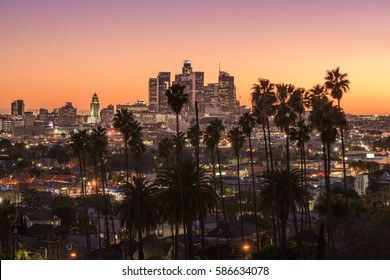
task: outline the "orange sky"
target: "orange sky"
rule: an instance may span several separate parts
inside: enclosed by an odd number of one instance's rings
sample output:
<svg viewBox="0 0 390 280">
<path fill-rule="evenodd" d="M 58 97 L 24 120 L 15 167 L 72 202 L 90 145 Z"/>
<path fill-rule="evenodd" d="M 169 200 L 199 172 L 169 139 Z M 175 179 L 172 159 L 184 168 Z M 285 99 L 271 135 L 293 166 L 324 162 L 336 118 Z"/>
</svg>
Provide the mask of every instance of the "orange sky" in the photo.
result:
<svg viewBox="0 0 390 280">
<path fill-rule="evenodd" d="M 87 109 L 93 93 L 97 92 L 102 106 L 147 99 L 147 85 L 149 77 L 155 77 L 160 70 L 179 74 L 184 59 L 191 59 L 194 71 L 205 71 L 205 82 L 217 82 L 219 61 L 222 69 L 234 75 L 242 104 L 248 104 L 251 86 L 261 77 L 276 82 L 292 83 L 298 86 L 308 88 L 322 82 L 327 70 L 339 66 L 342 72 L 347 72 L 351 83 L 351 91 L 342 99 L 342 105 L 347 113 L 364 114 L 373 113 L 390 115 L 390 0 L 359 1 L 346 0 L 312 1 L 305 0 L 291 1 L 284 0 L 268 1 L 255 0 L 237 1 L 156 1 L 97 1 L 87 0 L 51 1 L 47 0 L 25 1 L 1 0 L 0 5 L 0 108 L 9 113 L 11 102 L 16 99 L 24 99 L 27 109 L 52 108 L 61 106 L 68 100 L 80 109 Z"/>
</svg>

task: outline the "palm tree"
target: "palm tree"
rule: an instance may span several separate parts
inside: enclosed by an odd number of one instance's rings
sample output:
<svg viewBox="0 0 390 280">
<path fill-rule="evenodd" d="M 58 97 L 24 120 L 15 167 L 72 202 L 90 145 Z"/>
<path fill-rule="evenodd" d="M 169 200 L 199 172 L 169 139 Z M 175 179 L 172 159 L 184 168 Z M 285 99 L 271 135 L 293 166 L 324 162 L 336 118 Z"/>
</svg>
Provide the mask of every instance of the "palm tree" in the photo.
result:
<svg viewBox="0 0 390 280">
<path fill-rule="evenodd" d="M 305 145 L 310 139 L 310 134 L 312 130 L 310 126 L 305 123 L 305 120 L 300 117 L 300 119 L 297 123 L 296 126 L 291 128 L 291 140 L 296 143 L 296 145 L 300 151 L 300 155 L 301 161 L 300 165 L 301 167 L 302 182 L 301 183 L 305 185 L 306 195 L 305 205 L 306 215 L 306 219 L 308 222 L 309 229 L 311 229 L 311 220 L 309 210 L 309 193 L 307 181 L 306 155 L 306 150 Z M 300 225 L 303 226 L 303 223 Z"/>
<path fill-rule="evenodd" d="M 238 127 L 234 127 L 230 130 L 228 135 L 228 139 L 231 144 L 232 149 L 236 158 L 237 164 L 237 182 L 238 186 L 239 202 L 240 217 L 241 225 L 241 232 L 242 246 L 244 243 L 244 224 L 243 219 L 242 198 L 241 192 L 240 177 L 240 160 L 239 162 L 240 155 L 240 151 L 243 146 L 245 142 L 245 137 L 242 132 Z M 243 250 L 243 259 L 245 258 L 245 254 Z"/>
<path fill-rule="evenodd" d="M 116 213 L 120 215 L 121 224 L 127 227 L 130 232 L 134 226 L 138 231 L 139 246 L 138 253 L 138 259 L 144 260 L 143 239 L 142 235 L 143 231 L 150 231 L 156 226 L 159 220 L 158 211 L 157 194 L 158 188 L 150 183 L 145 177 L 133 177 L 131 180 L 130 185 L 125 185 L 120 188 L 123 198 L 119 204 Z"/>
<path fill-rule="evenodd" d="M 86 129 L 78 132 L 71 135 L 71 139 L 72 141 L 71 146 L 75 153 L 77 154 L 79 161 L 80 176 L 82 195 L 83 199 L 82 200 L 84 216 L 85 225 L 85 230 L 87 245 L 87 249 L 89 253 L 91 250 L 91 243 L 89 231 L 89 219 L 87 207 L 86 202 L 86 185 L 85 187 L 86 162 L 87 150 L 89 139 Z"/>
<path fill-rule="evenodd" d="M 276 111 L 276 100 L 274 89 L 276 86 L 266 79 L 258 79 L 260 84 L 254 84 L 252 88 L 252 101 L 253 113 L 256 118 L 257 123 L 262 126 L 263 132 L 265 155 L 267 168 L 267 172 L 273 173 L 274 167 L 273 162 L 273 158 L 271 136 L 270 130 L 269 119 L 271 116 L 275 115 Z M 275 242 L 277 242 L 279 236 L 279 244 L 280 242 L 280 230 L 279 219 L 275 219 L 275 211 L 278 212 L 276 207 L 271 214 L 272 217 L 273 235 Z"/>
<path fill-rule="evenodd" d="M 279 209 L 278 214 L 278 218 L 281 222 L 281 258 L 286 259 L 286 226 L 290 210 L 303 205 L 304 190 L 300 186 L 301 176 L 300 171 L 296 169 L 289 171 L 286 168 L 281 170 L 274 170 L 274 174 L 267 172 L 262 175 L 266 183 L 260 192 L 259 198 L 260 196 L 261 207 L 266 214 L 272 213 L 273 209 L 275 208 Z"/>
<path fill-rule="evenodd" d="M 122 110 L 117 110 L 117 111 L 114 117 L 114 127 L 122 133 L 125 148 L 125 152 L 126 172 L 126 182 L 128 185 L 129 181 L 129 170 L 128 149 L 128 143 L 130 139 L 133 126 L 134 118 L 134 114 L 126 109 L 120 109 Z"/>
<path fill-rule="evenodd" d="M 252 132 L 255 126 L 255 119 L 252 113 L 248 112 L 246 112 L 240 117 L 239 122 L 239 124 L 242 130 L 242 131 L 248 139 L 249 142 L 250 156 L 251 171 L 252 177 L 253 200 L 253 206 L 255 222 L 256 232 L 256 241 L 257 253 L 259 253 L 260 249 L 260 241 L 259 230 L 257 212 L 257 199 L 255 181 L 254 169 L 253 160 L 252 143 L 251 138 Z"/>
<path fill-rule="evenodd" d="M 185 91 L 185 86 L 177 84 L 173 84 L 166 92 L 167 102 L 176 116 L 176 165 L 179 166 L 180 164 L 180 155 L 181 153 L 180 148 L 181 144 L 179 140 L 181 139 L 180 134 L 179 120 L 179 116 L 184 105 L 184 104 L 188 102 L 189 98 L 188 94 Z M 178 180 L 180 189 L 180 195 L 181 199 L 180 200 L 183 211 L 185 208 L 184 200 L 183 187 L 181 181 L 181 175 L 179 171 L 176 175 L 178 176 Z M 186 256 L 186 259 L 188 259 L 188 250 L 192 245 L 187 243 L 188 237 L 185 233 L 184 235 L 184 240 Z M 186 224 L 186 221 L 183 222 Z"/>
<path fill-rule="evenodd" d="M 145 145 L 142 138 L 143 136 L 142 129 L 143 129 L 139 122 L 135 120 L 134 119 L 131 126 L 130 139 L 128 143 L 132 152 L 134 153 L 135 164 L 137 177 L 140 177 L 141 169 L 141 155 L 145 153 L 146 149 Z"/>
<path fill-rule="evenodd" d="M 192 236 L 192 231 L 193 223 L 196 219 L 203 220 L 208 212 L 215 210 L 216 200 L 216 194 L 211 185 L 212 181 L 206 170 L 203 167 L 197 168 L 196 163 L 191 159 L 186 159 L 182 161 L 180 165 L 174 168 L 170 168 L 163 170 L 157 175 L 156 184 L 165 187 L 159 197 L 162 209 L 162 212 L 165 217 L 170 216 L 169 220 L 174 220 L 183 224 L 187 231 L 189 238 L 189 258 L 193 259 Z M 182 208 L 179 202 L 181 199 L 181 192 L 185 193 L 184 194 L 186 208 Z M 181 174 L 182 182 L 178 181 L 177 173 Z M 182 189 L 180 186 L 180 183 L 182 183 Z"/>
<path fill-rule="evenodd" d="M 17 217 L 17 211 L 16 206 L 12 203 L 10 199 L 4 199 L 0 204 L 0 239 L 2 246 L 2 250 L 5 255 L 7 255 L 11 253 L 12 245 L 12 226 L 15 222 Z"/>
<path fill-rule="evenodd" d="M 289 103 L 291 97 L 295 89 L 294 85 L 288 84 L 289 85 L 283 84 L 277 84 L 276 87 L 277 91 L 276 92 L 276 96 L 278 101 L 277 112 L 274 120 L 276 125 L 279 129 L 285 133 L 286 143 L 286 168 L 289 172 L 290 168 L 290 154 L 289 150 L 290 130 L 290 126 L 294 124 L 297 117 L 296 113 L 294 112 Z"/>
<path fill-rule="evenodd" d="M 225 193 L 224 189 L 224 185 L 222 177 L 222 171 L 220 157 L 219 148 L 219 144 L 221 140 L 221 134 L 223 134 L 225 130 L 225 128 L 220 118 L 215 118 L 211 120 L 210 119 L 209 124 L 206 128 L 206 134 L 208 133 L 213 140 L 215 146 L 216 158 L 218 166 L 219 179 L 220 193 L 220 198 L 221 200 L 222 212 L 225 225 L 227 222 L 227 217 L 226 213 L 224 193 Z M 228 251 L 228 257 L 230 254 L 230 249 L 229 238 L 226 238 L 226 240 Z"/>
<path fill-rule="evenodd" d="M 89 138 L 87 150 L 88 150 L 89 157 L 93 159 L 94 167 L 95 186 L 96 202 L 97 222 L 98 233 L 99 245 L 99 251 L 101 248 L 101 239 L 100 241 L 101 235 L 100 212 L 99 205 L 99 180 L 98 163 L 99 157 L 98 159 L 96 147 L 100 143 L 95 143 L 95 141 L 99 142 L 100 140 L 95 136 L 99 134 L 92 134 L 88 136 L 90 137 Z"/>
<path fill-rule="evenodd" d="M 347 74 L 340 73 L 339 67 L 332 70 L 328 70 L 325 79 L 325 87 L 333 98 L 337 100 L 338 104 L 338 109 L 341 111 L 340 101 L 344 93 L 348 92 L 349 90 L 350 81 L 347 78 Z M 344 177 L 344 195 L 346 207 L 348 207 L 347 185 L 346 176 L 345 150 L 345 146 L 343 130 L 343 125 L 339 126 L 342 148 L 343 175 Z"/>
<path fill-rule="evenodd" d="M 203 140 L 207 148 L 210 152 L 211 154 L 211 158 L 212 168 L 213 178 L 214 190 L 217 195 L 218 191 L 217 193 L 216 173 L 215 164 L 215 159 L 214 152 L 216 147 L 216 143 L 213 141 L 215 140 L 210 129 L 207 129 L 205 134 Z M 215 210 L 216 216 L 216 225 L 217 231 L 216 244 L 217 250 L 216 255 L 218 260 L 219 258 L 219 224 L 218 203 L 217 201 Z M 202 240 L 202 247 L 203 249 L 204 240 Z M 202 223 L 201 225 L 204 229 L 204 221 L 202 226 Z M 220 193 L 221 197 L 223 196 L 223 193 Z"/>
<path fill-rule="evenodd" d="M 175 146 L 175 143 L 172 138 L 168 137 L 166 137 L 162 139 L 161 140 L 158 144 L 158 149 L 160 157 L 164 158 L 166 163 L 166 168 L 170 167 L 169 166 L 169 157 L 171 154 Z"/>
<path fill-rule="evenodd" d="M 265 148 L 267 163 L 267 168 L 273 170 L 273 160 L 271 144 L 271 137 L 270 132 L 269 117 L 275 115 L 276 111 L 276 99 L 274 91 L 275 85 L 268 80 L 258 78 L 259 84 L 254 84 L 252 88 L 252 92 L 251 94 L 252 98 L 252 102 L 254 114 L 256 116 L 257 122 L 263 126 L 263 131 L 265 144 L 266 150 Z M 267 139 L 268 137 L 268 150 L 266 145 Z M 267 131 L 267 138 L 266 135 L 266 129 Z M 269 158 L 267 157 L 269 152 Z"/>
<path fill-rule="evenodd" d="M 332 101 L 331 101 L 326 96 L 324 97 L 315 99 L 313 103 L 313 107 L 309 117 L 310 124 L 319 131 L 322 144 L 322 148 L 324 167 L 325 178 L 326 194 L 327 216 L 327 222 L 328 242 L 333 249 L 334 244 L 333 241 L 333 230 L 331 218 L 332 213 L 331 204 L 330 181 L 330 164 L 331 160 L 330 156 L 331 152 L 331 145 L 336 141 L 337 133 L 337 127 L 346 126 L 345 114 L 338 107 L 334 106 Z"/>
<path fill-rule="evenodd" d="M 107 152 L 108 142 L 108 138 L 106 133 L 106 129 L 99 126 L 92 130 L 91 137 L 92 141 L 91 142 L 92 146 L 91 149 L 95 150 L 95 156 L 99 159 L 100 163 L 101 184 L 104 203 L 105 235 L 106 249 L 108 250 L 110 247 L 110 234 L 108 218 L 109 208 L 108 202 L 109 198 L 106 194 L 106 186 L 105 165 L 104 163 Z"/>
</svg>

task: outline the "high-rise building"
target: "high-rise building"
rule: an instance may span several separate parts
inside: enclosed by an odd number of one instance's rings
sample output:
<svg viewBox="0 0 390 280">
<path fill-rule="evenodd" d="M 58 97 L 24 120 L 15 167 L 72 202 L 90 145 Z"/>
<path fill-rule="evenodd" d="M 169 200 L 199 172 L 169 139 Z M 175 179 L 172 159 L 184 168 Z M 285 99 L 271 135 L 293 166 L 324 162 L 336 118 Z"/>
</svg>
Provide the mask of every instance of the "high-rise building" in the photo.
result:
<svg viewBox="0 0 390 280">
<path fill-rule="evenodd" d="M 157 78 L 150 78 L 149 81 L 148 89 L 149 101 L 149 109 L 152 111 L 157 111 L 158 105 L 158 97 L 157 82 Z"/>
<path fill-rule="evenodd" d="M 90 113 L 88 119 L 88 124 L 96 124 L 100 123 L 100 106 L 98 97 L 96 93 L 94 93 L 92 99 L 90 106 Z"/>
<path fill-rule="evenodd" d="M 169 110 L 168 106 L 167 99 L 165 95 L 166 91 L 170 86 L 171 78 L 171 73 L 169 72 L 159 72 L 157 79 L 157 102 L 158 106 L 157 111 L 160 113 L 165 113 Z"/>
<path fill-rule="evenodd" d="M 77 110 L 74 106 L 73 108 L 72 102 L 66 102 L 65 106 L 59 108 L 58 113 L 57 124 L 60 126 L 75 126 L 78 124 L 77 121 Z"/>
<path fill-rule="evenodd" d="M 190 77 L 191 81 L 190 101 L 192 106 L 194 107 L 195 105 L 195 101 L 199 102 L 198 103 L 198 108 L 199 112 L 203 112 L 203 109 L 205 105 L 204 90 L 204 72 L 192 72 Z"/>
<path fill-rule="evenodd" d="M 111 105 L 111 104 L 106 107 L 108 108 L 103 108 L 101 111 L 100 115 L 101 119 L 101 122 L 103 126 L 109 127 L 113 124 L 114 114 L 114 105 Z"/>
<path fill-rule="evenodd" d="M 227 72 L 219 71 L 218 86 L 219 86 L 218 93 L 220 101 L 220 107 L 224 112 L 228 112 L 233 113 L 235 109 L 236 101 L 236 91 L 234 81 L 234 77 L 229 75 Z"/>
<path fill-rule="evenodd" d="M 16 116 L 23 116 L 25 111 L 25 107 L 24 102 L 23 100 L 16 100 L 11 103 L 11 115 Z"/>
</svg>

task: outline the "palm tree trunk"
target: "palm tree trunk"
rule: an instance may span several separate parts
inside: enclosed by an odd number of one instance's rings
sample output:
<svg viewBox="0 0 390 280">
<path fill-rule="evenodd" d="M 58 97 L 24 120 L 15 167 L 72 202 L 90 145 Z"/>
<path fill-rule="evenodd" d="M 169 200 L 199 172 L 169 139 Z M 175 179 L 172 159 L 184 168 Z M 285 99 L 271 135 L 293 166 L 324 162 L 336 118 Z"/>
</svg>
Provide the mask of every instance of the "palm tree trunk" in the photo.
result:
<svg viewBox="0 0 390 280">
<path fill-rule="evenodd" d="M 139 245 L 139 249 L 138 256 L 139 260 L 144 260 L 143 240 L 142 232 L 143 216 L 143 214 L 141 201 L 140 194 L 141 190 L 139 189 L 138 188 L 137 194 L 137 198 L 138 208 L 137 206 L 138 214 L 138 220 L 139 218 L 138 225 L 138 233 Z"/>
<path fill-rule="evenodd" d="M 93 157 L 94 164 L 95 182 L 96 203 L 97 222 L 98 234 L 99 246 L 98 244 L 99 251 L 101 248 L 101 239 L 100 234 L 101 236 L 101 231 L 100 227 L 101 227 L 100 223 L 99 202 L 99 198 L 98 191 L 99 193 L 98 180 L 98 172 L 96 156 Z"/>
<path fill-rule="evenodd" d="M 216 254 L 217 261 L 219 258 L 219 251 L 220 253 L 219 246 L 219 224 L 218 207 L 218 201 L 216 204 L 216 227 L 217 231 L 216 244 L 217 250 Z M 213 150 L 211 148 L 211 154 L 213 169 L 213 180 L 215 193 L 217 193 L 217 186 L 215 177 L 216 177 L 215 167 L 215 163 L 214 154 Z M 222 192 L 221 195 L 222 196 L 223 196 Z"/>
<path fill-rule="evenodd" d="M 327 231 L 328 243 L 330 246 L 331 242 L 331 227 L 332 229 L 331 222 L 331 205 L 330 190 L 330 186 L 328 169 L 327 150 L 325 142 L 323 145 L 323 152 L 324 172 L 325 180 L 326 194 L 326 198 L 327 218 Z"/>
<path fill-rule="evenodd" d="M 331 198 L 330 182 L 331 168 L 331 145 L 329 141 L 327 144 L 327 150 L 328 168 L 328 184 L 329 194 L 327 198 L 328 200 L 328 205 L 330 212 L 329 211 L 330 225 L 330 231 L 329 229 L 330 237 L 330 246 L 332 250 L 334 247 L 333 229 L 332 218 Z"/>
<path fill-rule="evenodd" d="M 125 138 L 125 155 L 126 171 L 126 183 L 129 184 L 129 167 L 128 152 L 128 144 Z"/>
<path fill-rule="evenodd" d="M 344 192 L 345 204 L 348 211 L 348 202 L 347 183 L 346 169 L 345 154 L 345 146 L 344 139 L 343 128 L 344 127 L 340 126 L 340 132 L 342 148 L 342 156 L 343 170 L 344 182 L 343 180 L 344 186 Z M 340 99 L 338 99 L 338 109 L 341 110 L 340 103 Z"/>
<path fill-rule="evenodd" d="M 91 252 L 91 244 L 89 230 L 89 226 L 88 211 L 86 203 L 86 188 L 85 184 L 84 177 L 86 173 L 86 167 L 85 152 L 83 151 L 81 156 L 81 153 L 79 157 L 80 171 L 82 176 L 81 181 L 82 190 L 83 206 L 85 229 L 87 247 L 88 254 L 89 253 Z"/>
<path fill-rule="evenodd" d="M 108 212 L 109 212 L 107 199 L 105 189 L 105 177 L 103 165 L 103 157 L 100 158 L 101 178 L 103 190 L 103 195 L 105 211 L 105 230 L 106 246 L 106 250 L 109 250 L 110 246 L 110 235 L 108 219 Z"/>
<path fill-rule="evenodd" d="M 282 260 L 286 259 L 287 248 L 286 239 L 286 229 L 287 219 L 288 218 L 284 217 L 280 219 L 281 221 L 281 241 L 282 239 L 281 246 L 281 258 Z"/>
<path fill-rule="evenodd" d="M 225 207 L 224 198 L 224 188 L 223 183 L 221 166 L 219 154 L 219 149 L 217 144 L 216 147 L 216 154 L 218 166 L 219 174 L 219 178 L 221 198 L 222 213 L 223 213 L 224 224 L 227 226 L 227 219 Z M 226 240 L 228 251 L 227 250 L 228 258 L 230 255 L 230 243 L 229 238 L 230 237 L 226 236 Z"/>
<path fill-rule="evenodd" d="M 262 126 L 263 130 L 264 145 L 265 151 L 265 156 L 266 160 L 267 172 L 269 172 L 269 158 L 268 154 L 267 139 L 265 125 Z"/>
<path fill-rule="evenodd" d="M 249 141 L 250 155 L 251 169 L 252 177 L 253 197 L 253 206 L 255 222 L 256 234 L 256 243 L 257 253 L 259 253 L 260 249 L 260 242 L 259 229 L 257 211 L 257 198 L 256 194 L 255 177 L 254 172 L 253 157 L 252 146 L 251 135 L 248 136 Z"/>
<path fill-rule="evenodd" d="M 180 199 L 181 207 L 183 215 L 183 225 L 184 229 L 187 223 L 186 219 L 186 215 L 184 199 L 183 188 L 180 170 L 180 150 L 179 145 L 181 144 L 176 142 L 177 164 L 177 168 L 178 172 L 177 173 L 179 186 L 180 194 Z M 184 233 L 184 241 L 185 255 L 185 259 L 188 259 L 188 247 L 193 245 L 192 244 L 188 244 L 188 239 L 186 233 Z M 176 116 L 177 140 L 179 142 L 180 140 L 179 116 L 177 112 Z"/>
<path fill-rule="evenodd" d="M 305 148 L 303 145 L 303 156 L 304 174 L 304 181 L 306 192 L 307 217 L 308 221 L 309 230 L 311 230 L 312 229 L 311 222 L 310 207 L 309 198 L 309 187 L 307 181 L 307 173 L 306 156 Z"/>
<path fill-rule="evenodd" d="M 269 153 L 270 163 L 271 173 L 273 176 L 274 172 L 273 156 L 272 152 L 270 128 L 268 116 L 266 120 L 268 139 Z M 278 204 L 275 205 L 276 215 L 276 223 L 277 235 L 279 238 L 279 243 L 280 245 L 282 241 L 280 224 L 279 219 L 280 212 L 278 208 L 279 208 Z M 277 197 L 275 188 L 273 188 L 274 190 L 274 197 L 275 201 L 277 201 Z M 276 238 L 275 241 L 276 243 Z"/>
<path fill-rule="evenodd" d="M 240 176 L 239 172 L 240 170 L 239 165 L 240 167 L 239 159 L 239 155 L 236 155 L 237 161 L 237 179 L 239 198 L 239 209 L 240 213 L 241 231 L 241 249 L 243 253 L 243 259 L 245 259 L 245 252 L 242 247 L 243 245 L 244 247 L 244 226 L 243 217 L 242 200 L 241 189 L 240 180 Z"/>
<path fill-rule="evenodd" d="M 130 256 L 130 260 L 133 260 L 133 251 L 132 236 L 132 229 L 129 222 L 128 223 L 129 240 L 129 247 L 130 253 L 129 251 Z"/>
</svg>

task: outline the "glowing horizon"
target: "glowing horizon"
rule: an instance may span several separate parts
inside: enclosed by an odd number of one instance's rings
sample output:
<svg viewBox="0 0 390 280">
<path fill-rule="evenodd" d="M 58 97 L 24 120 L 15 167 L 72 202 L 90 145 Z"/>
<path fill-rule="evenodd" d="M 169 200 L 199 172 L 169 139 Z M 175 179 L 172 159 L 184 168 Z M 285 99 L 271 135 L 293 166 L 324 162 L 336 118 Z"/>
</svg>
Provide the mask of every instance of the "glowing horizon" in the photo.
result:
<svg viewBox="0 0 390 280">
<path fill-rule="evenodd" d="M 0 109 L 9 113 L 12 100 L 23 99 L 27 110 L 59 108 L 69 101 L 80 111 L 87 110 L 93 93 L 98 93 L 101 108 L 111 105 L 133 103 L 139 100 L 148 101 L 148 79 L 156 76 L 161 71 L 180 73 L 184 58 L 191 60 L 193 71 L 205 71 L 205 83 L 217 82 L 219 61 L 223 70 L 234 76 L 237 89 L 237 98 L 241 95 L 241 104 L 249 104 L 251 88 L 258 78 L 266 78 L 275 83 L 291 83 L 298 87 L 310 88 L 316 84 L 323 83 L 326 71 L 338 67 L 351 80 L 351 91 L 344 96 L 341 103 L 347 114 L 390 114 L 390 80 L 388 76 L 390 65 L 390 4 L 387 0 L 361 1 L 311 1 L 307 0 L 289 1 L 285 0 L 267 1 L 246 0 L 238 3 L 232 0 L 203 2 L 199 1 L 115 1 L 51 1 L 47 0 L 27 1 L 0 1 L 0 63 Z"/>
</svg>

